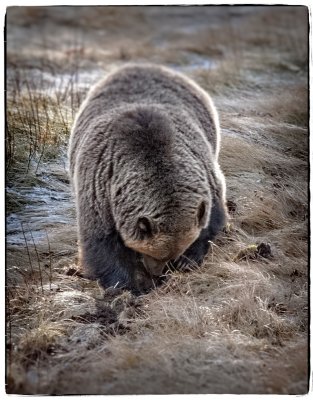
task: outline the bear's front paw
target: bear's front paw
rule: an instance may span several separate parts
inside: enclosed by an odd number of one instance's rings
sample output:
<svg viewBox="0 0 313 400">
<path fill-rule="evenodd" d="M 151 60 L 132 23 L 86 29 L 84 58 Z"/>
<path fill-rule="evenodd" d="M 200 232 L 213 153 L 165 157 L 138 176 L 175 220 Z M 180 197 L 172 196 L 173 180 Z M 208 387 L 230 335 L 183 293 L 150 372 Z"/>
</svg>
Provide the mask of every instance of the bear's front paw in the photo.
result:
<svg viewBox="0 0 313 400">
<path fill-rule="evenodd" d="M 136 270 L 136 272 L 134 278 L 134 287 L 132 288 L 132 292 L 138 295 L 139 294 L 143 294 L 147 293 L 153 289 L 154 289 L 163 283 L 164 279 L 164 277 L 160 276 L 161 277 L 153 276 L 146 271 L 146 270 L 142 268 Z"/>
</svg>

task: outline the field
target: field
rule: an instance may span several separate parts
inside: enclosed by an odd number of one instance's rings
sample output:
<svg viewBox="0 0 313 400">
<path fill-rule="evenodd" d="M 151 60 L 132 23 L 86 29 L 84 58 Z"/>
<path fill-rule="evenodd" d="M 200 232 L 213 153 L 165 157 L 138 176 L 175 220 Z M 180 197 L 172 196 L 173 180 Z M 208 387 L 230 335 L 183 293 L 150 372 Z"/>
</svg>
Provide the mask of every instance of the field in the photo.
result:
<svg viewBox="0 0 313 400">
<path fill-rule="evenodd" d="M 7 44 L 6 63 L 7 92 L 6 145 L 6 389 L 9 394 L 184 394 L 190 393 L 303 394 L 308 392 L 308 94 L 308 10 L 304 7 L 249 6 L 215 7 L 13 7 L 8 9 L 6 25 Z M 86 279 L 77 264 L 77 241 L 75 211 L 68 178 L 67 144 L 73 119 L 90 86 L 116 67 L 130 61 L 147 61 L 167 65 L 191 77 L 210 93 L 219 112 L 222 137 L 220 163 L 226 177 L 230 221 L 214 242 L 203 265 L 193 272 L 169 272 L 164 284 L 147 294 L 137 297 L 126 291 L 110 288 L 104 291 L 93 281 Z"/>
</svg>

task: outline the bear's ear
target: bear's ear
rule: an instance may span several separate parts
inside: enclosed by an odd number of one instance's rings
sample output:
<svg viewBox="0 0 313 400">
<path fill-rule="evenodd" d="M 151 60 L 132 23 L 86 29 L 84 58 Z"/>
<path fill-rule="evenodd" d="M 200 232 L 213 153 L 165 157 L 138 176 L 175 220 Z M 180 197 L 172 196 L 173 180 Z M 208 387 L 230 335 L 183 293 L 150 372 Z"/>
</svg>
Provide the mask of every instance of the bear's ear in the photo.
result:
<svg viewBox="0 0 313 400">
<path fill-rule="evenodd" d="M 140 238 L 143 239 L 148 238 L 152 236 L 156 233 L 157 233 L 157 226 L 155 222 L 151 218 L 147 217 L 139 217 L 137 221 L 137 227 L 139 234 Z"/>
<path fill-rule="evenodd" d="M 204 201 L 202 201 L 199 206 L 198 208 L 197 217 L 197 222 L 199 227 L 204 227 L 206 223 L 207 216 L 208 210 L 208 206 L 206 202 Z"/>
</svg>

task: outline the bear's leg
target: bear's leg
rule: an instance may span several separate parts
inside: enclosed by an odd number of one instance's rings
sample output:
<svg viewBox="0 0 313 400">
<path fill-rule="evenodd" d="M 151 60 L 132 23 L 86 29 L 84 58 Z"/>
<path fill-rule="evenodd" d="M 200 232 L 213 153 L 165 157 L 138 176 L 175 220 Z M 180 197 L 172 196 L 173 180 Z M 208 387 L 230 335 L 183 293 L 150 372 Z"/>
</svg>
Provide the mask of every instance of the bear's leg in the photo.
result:
<svg viewBox="0 0 313 400">
<path fill-rule="evenodd" d="M 200 265 L 203 261 L 208 251 L 211 241 L 215 238 L 219 231 L 223 229 L 225 225 L 226 221 L 226 209 L 223 203 L 216 199 L 213 203 L 209 224 L 206 228 L 202 230 L 200 235 L 196 241 L 187 249 L 183 255 L 179 257 L 176 261 L 172 262 L 174 268 L 181 269 L 190 269 L 195 268 Z"/>
<path fill-rule="evenodd" d="M 86 268 L 90 278 L 97 279 L 104 288 L 112 286 L 119 287 L 131 290 L 135 293 L 144 292 L 153 286 L 153 282 L 147 275 L 141 265 L 140 258 L 138 254 L 129 248 L 125 247 L 120 237 L 117 232 L 99 237 L 95 237 L 82 240 L 81 253 L 81 263 Z"/>
</svg>

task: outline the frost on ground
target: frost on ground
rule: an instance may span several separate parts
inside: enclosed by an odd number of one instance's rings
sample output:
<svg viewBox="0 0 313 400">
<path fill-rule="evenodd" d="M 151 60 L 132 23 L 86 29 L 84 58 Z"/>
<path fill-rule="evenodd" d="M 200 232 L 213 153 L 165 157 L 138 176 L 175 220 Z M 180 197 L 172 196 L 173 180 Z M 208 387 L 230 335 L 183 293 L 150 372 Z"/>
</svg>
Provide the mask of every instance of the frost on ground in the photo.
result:
<svg viewBox="0 0 313 400">
<path fill-rule="evenodd" d="M 7 131 L 6 139 L 7 183 L 6 201 L 7 215 L 7 272 L 6 277 L 7 347 L 7 392 L 22 394 L 158 394 L 181 393 L 261 393 L 304 394 L 308 389 L 308 15 L 305 7 L 251 7 L 74 7 L 27 7 L 9 8 L 7 15 Z M 73 117 L 89 86 L 113 68 L 126 62 L 146 60 L 171 66 L 193 78 L 212 95 L 220 115 L 222 138 L 220 162 L 226 176 L 228 206 L 231 217 L 230 223 L 213 244 L 204 265 L 198 271 L 169 273 L 163 285 L 146 295 L 135 297 L 131 293 L 111 288 L 104 291 L 94 282 L 87 280 L 76 264 L 77 254 L 75 213 L 67 176 L 66 145 Z"/>
</svg>

